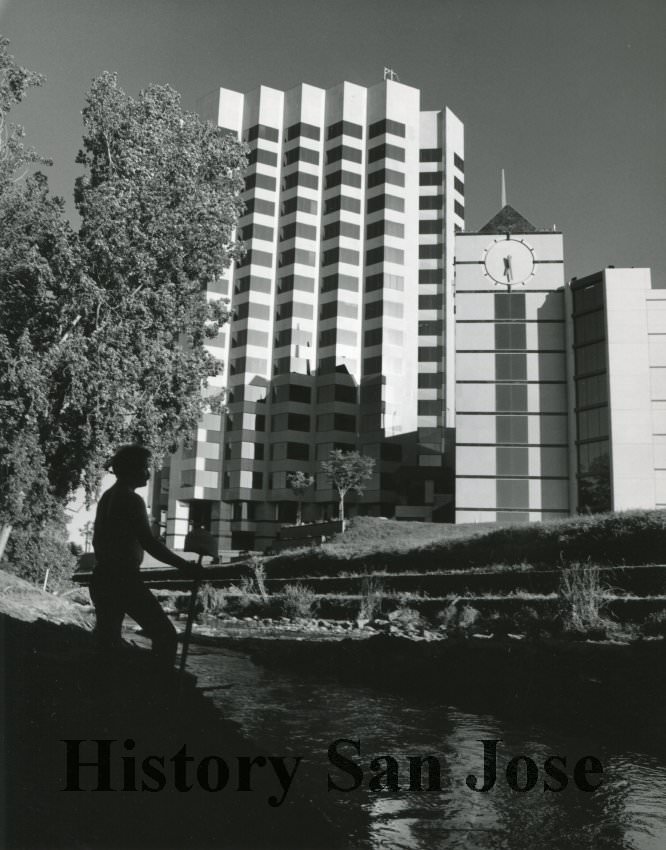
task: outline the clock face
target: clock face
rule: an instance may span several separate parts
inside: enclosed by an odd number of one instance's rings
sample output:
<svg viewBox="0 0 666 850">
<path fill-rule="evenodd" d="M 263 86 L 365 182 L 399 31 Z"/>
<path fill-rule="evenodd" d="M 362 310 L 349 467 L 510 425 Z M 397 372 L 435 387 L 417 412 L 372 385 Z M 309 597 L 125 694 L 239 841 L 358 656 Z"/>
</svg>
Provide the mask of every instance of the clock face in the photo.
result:
<svg viewBox="0 0 666 850">
<path fill-rule="evenodd" d="M 508 286 L 525 283 L 534 273 L 534 254 L 532 249 L 525 241 L 514 238 L 500 238 L 491 244 L 485 252 L 483 260 L 485 271 L 495 283 Z"/>
</svg>

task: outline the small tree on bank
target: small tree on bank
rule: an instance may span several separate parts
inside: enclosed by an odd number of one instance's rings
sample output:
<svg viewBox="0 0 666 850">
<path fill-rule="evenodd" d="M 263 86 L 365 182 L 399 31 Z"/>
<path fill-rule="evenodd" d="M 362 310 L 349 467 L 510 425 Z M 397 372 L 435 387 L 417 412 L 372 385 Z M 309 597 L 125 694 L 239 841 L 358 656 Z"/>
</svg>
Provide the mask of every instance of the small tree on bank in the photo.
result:
<svg viewBox="0 0 666 850">
<path fill-rule="evenodd" d="M 374 458 L 362 454 L 357 451 L 343 451 L 338 449 L 330 452 L 328 460 L 321 463 L 322 470 L 327 476 L 339 494 L 339 519 L 342 523 L 343 533 L 345 529 L 344 501 L 348 492 L 352 490 L 360 495 L 364 490 L 364 482 L 373 476 L 375 462 Z"/>
<path fill-rule="evenodd" d="M 294 492 L 298 499 L 297 506 L 297 512 L 296 525 L 302 525 L 302 502 L 306 491 L 314 482 L 314 476 L 299 470 L 288 474 L 287 477 L 287 486 Z"/>
</svg>

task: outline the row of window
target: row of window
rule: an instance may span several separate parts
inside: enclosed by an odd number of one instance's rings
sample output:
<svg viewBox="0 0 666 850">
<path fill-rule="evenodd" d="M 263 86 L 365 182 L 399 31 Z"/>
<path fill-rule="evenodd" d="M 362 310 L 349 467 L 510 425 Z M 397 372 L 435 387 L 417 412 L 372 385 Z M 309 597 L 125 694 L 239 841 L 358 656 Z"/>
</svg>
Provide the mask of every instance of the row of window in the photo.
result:
<svg viewBox="0 0 666 850">
<path fill-rule="evenodd" d="M 403 198 L 384 193 L 367 198 L 367 213 L 370 214 L 377 211 L 386 209 L 402 213 L 405 209 L 405 202 Z M 283 201 L 281 205 L 281 215 L 285 216 L 295 212 L 301 212 L 317 216 L 318 205 L 316 200 L 296 195 Z M 330 214 L 339 210 L 344 210 L 360 214 L 361 203 L 359 199 L 341 195 L 324 200 L 324 215 Z M 243 218 L 257 213 L 271 217 L 275 216 L 275 203 L 261 198 L 251 197 L 246 200 Z M 443 210 L 443 195 L 428 195 L 419 197 L 419 210 Z M 335 176 L 331 175 L 334 180 L 345 183 L 347 172 L 335 172 Z M 464 215 L 464 209 L 461 204 L 455 211 L 460 215 Z M 352 175 L 359 178 L 361 175 Z"/>
<path fill-rule="evenodd" d="M 390 133 L 404 138 L 406 133 L 405 125 L 394 120 L 385 118 L 371 124 L 368 129 L 368 137 L 372 138 L 384 133 Z M 263 139 L 273 142 L 277 142 L 279 138 L 279 129 L 262 124 L 258 124 L 244 130 L 244 141 L 251 142 L 257 139 Z M 363 136 L 363 126 L 347 121 L 339 121 L 328 126 L 327 130 L 328 140 L 344 134 L 359 139 Z M 300 136 L 316 140 L 320 140 L 321 132 L 319 127 L 303 122 L 297 122 L 285 130 L 285 136 L 288 141 L 292 140 Z"/>
</svg>

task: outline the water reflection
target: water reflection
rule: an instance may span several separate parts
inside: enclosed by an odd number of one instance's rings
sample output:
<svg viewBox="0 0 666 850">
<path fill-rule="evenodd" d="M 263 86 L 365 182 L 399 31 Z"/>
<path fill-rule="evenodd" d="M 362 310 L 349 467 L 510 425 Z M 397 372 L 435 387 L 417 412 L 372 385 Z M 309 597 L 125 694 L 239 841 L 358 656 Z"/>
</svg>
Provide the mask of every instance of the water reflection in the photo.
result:
<svg viewBox="0 0 666 850">
<path fill-rule="evenodd" d="M 198 651 L 191 664 L 203 684 L 227 717 L 239 721 L 249 736 L 273 753 L 302 755 L 313 798 L 331 811 L 331 817 L 344 822 L 354 848 L 422 850 L 445 847 L 449 850 L 502 850 L 564 850 L 662 850 L 666 845 L 666 756 L 630 748 L 630 730 L 604 727 L 581 734 L 566 728 L 541 727 L 520 717 L 509 718 L 467 713 L 405 694 L 385 693 L 369 688 L 346 686 L 324 674 L 306 679 L 257 665 L 243 653 L 224 650 Z M 361 755 L 344 750 L 363 770 L 363 786 L 354 792 L 327 792 L 328 773 L 340 784 L 351 784 L 351 778 L 330 765 L 327 754 L 330 743 L 341 738 L 361 741 Z M 409 792 L 409 756 L 436 755 L 441 767 L 441 791 Z M 539 782 L 531 792 L 519 793 L 508 788 L 503 772 L 510 757 L 527 754 L 540 766 Z M 488 793 L 475 793 L 464 782 L 470 771 L 482 778 L 482 739 L 499 739 L 497 785 Z M 388 754 L 398 760 L 400 791 L 369 791 L 371 759 Z M 571 779 L 575 762 L 587 754 L 597 756 L 604 766 L 603 786 L 591 794 L 579 790 Z M 553 754 L 566 756 L 569 785 L 561 792 L 543 793 L 543 762 Z"/>
</svg>

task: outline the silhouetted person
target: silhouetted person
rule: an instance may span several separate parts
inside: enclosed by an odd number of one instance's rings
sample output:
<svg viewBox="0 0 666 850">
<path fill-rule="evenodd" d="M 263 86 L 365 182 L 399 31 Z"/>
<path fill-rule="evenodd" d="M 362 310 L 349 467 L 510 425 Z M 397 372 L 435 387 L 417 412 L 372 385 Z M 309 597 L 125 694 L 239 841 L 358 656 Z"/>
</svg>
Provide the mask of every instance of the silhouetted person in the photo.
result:
<svg viewBox="0 0 666 850">
<path fill-rule="evenodd" d="M 160 663 L 170 668 L 174 664 L 177 647 L 177 633 L 172 623 L 148 588 L 141 582 L 140 567 L 145 551 L 160 561 L 188 571 L 189 575 L 195 575 L 196 564 L 172 552 L 152 534 L 144 501 L 134 490 L 145 485 L 150 477 L 151 452 L 139 445 L 125 445 L 120 448 L 106 466 L 117 476 L 117 482 L 104 492 L 98 504 L 94 527 L 93 544 L 96 562 L 90 585 L 90 594 L 96 610 L 96 625 L 95 634 L 99 650 L 113 650 L 122 646 L 121 628 L 125 613 L 133 618 L 151 639 L 153 652 Z"/>
</svg>

